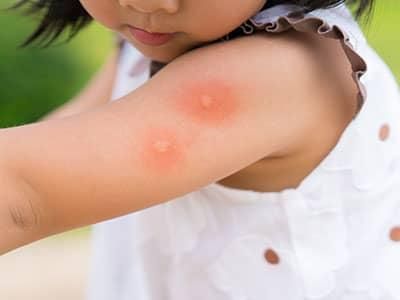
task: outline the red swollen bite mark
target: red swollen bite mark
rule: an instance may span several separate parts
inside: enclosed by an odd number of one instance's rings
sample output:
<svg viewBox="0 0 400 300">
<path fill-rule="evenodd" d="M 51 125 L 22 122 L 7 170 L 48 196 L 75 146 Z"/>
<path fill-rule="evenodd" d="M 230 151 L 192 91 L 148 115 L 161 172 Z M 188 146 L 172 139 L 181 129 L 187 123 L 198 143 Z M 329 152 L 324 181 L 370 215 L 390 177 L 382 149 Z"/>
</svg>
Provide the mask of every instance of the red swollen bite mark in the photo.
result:
<svg viewBox="0 0 400 300">
<path fill-rule="evenodd" d="M 227 84 L 217 80 L 209 80 L 199 83 L 194 83 L 184 88 L 175 100 L 178 111 L 186 115 L 195 122 L 211 126 L 219 125 L 232 120 L 238 108 L 237 96 L 234 95 L 231 87 Z"/>
<path fill-rule="evenodd" d="M 143 141 L 143 147 L 140 156 L 140 160 L 146 167 L 158 172 L 168 172 L 178 166 L 183 159 L 183 154 L 182 147 L 176 135 L 172 130 L 161 128 L 154 128 L 146 130 Z"/>
</svg>

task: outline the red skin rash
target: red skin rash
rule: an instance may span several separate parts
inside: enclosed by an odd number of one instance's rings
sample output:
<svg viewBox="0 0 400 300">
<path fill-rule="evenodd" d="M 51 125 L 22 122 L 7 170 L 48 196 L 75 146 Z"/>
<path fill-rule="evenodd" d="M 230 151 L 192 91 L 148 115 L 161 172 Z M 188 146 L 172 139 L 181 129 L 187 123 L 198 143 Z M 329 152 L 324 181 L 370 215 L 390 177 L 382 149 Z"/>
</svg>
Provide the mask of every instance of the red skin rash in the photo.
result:
<svg viewBox="0 0 400 300">
<path fill-rule="evenodd" d="M 223 82 L 216 80 L 207 80 L 202 82 L 195 82 L 188 84 L 171 95 L 169 99 L 178 113 L 182 114 L 189 122 L 193 122 L 199 125 L 215 128 L 219 126 L 232 124 L 235 114 L 238 110 L 238 101 L 229 85 Z M 146 128 L 141 139 L 142 147 L 139 156 L 140 161 L 144 164 L 145 168 L 152 170 L 160 174 L 164 174 L 180 168 L 177 167 L 182 166 L 185 159 L 185 150 L 193 141 L 197 135 L 195 131 L 187 132 L 184 137 L 177 134 L 178 128 L 176 130 L 158 127 Z"/>
<path fill-rule="evenodd" d="M 142 141 L 142 147 L 139 156 L 141 163 L 148 169 L 153 170 L 159 173 L 169 172 L 181 164 L 184 158 L 183 146 L 176 135 L 172 130 L 164 128 L 147 128 L 144 133 Z"/>
<path fill-rule="evenodd" d="M 180 112 L 188 117 L 192 121 L 204 125 L 212 127 L 216 127 L 221 125 L 228 124 L 232 121 L 238 109 L 238 103 L 237 96 L 233 94 L 232 89 L 229 84 L 225 83 L 220 80 L 207 80 L 202 82 L 196 82 L 190 83 L 183 87 L 172 100 L 178 112 Z"/>
</svg>

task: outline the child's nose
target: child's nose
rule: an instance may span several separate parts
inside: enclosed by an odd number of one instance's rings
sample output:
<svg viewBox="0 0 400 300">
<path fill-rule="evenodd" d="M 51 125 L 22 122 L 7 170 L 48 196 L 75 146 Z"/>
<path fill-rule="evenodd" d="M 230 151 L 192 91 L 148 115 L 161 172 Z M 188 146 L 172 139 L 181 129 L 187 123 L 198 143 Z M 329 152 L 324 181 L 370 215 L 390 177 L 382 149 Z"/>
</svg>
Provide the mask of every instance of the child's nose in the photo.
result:
<svg viewBox="0 0 400 300">
<path fill-rule="evenodd" d="M 144 13 L 151 13 L 155 12 L 159 10 L 164 10 L 169 13 L 176 13 L 179 9 L 179 1 L 182 1 L 180 0 L 119 0 L 121 6 L 128 7 L 135 9 L 137 11 Z"/>
</svg>

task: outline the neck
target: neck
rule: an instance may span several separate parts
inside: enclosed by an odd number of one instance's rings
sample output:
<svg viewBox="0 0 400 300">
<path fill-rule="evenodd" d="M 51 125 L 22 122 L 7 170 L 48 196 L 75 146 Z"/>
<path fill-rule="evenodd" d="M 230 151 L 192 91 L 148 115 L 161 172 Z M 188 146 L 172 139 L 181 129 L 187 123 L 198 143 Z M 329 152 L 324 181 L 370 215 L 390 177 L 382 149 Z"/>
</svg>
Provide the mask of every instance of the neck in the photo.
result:
<svg viewBox="0 0 400 300">
<path fill-rule="evenodd" d="M 150 66 L 150 77 L 152 77 L 154 75 L 166 65 L 168 64 L 166 63 L 161 62 L 153 60 L 152 59 Z"/>
</svg>

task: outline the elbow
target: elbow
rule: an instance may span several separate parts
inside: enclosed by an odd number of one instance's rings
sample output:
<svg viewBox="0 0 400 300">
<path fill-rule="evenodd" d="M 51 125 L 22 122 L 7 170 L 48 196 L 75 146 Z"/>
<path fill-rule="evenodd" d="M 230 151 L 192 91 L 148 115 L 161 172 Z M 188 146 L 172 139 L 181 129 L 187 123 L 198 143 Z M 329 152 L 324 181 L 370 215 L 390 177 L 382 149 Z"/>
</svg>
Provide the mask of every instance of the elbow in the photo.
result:
<svg viewBox="0 0 400 300">
<path fill-rule="evenodd" d="M 33 204 L 31 200 L 26 199 L 22 200 L 18 200 L 8 207 L 8 213 L 10 222 L 12 227 L 18 229 L 16 230 L 26 232 L 31 231 L 35 231 L 39 228 L 41 223 L 40 220 L 41 219 L 37 209 L 35 209 Z"/>
<path fill-rule="evenodd" d="M 35 196 L 25 184 L 18 183 L 13 176 L 0 176 L 0 255 L 4 254 L 21 246 L 28 244 L 45 236 L 43 226 L 44 219 Z M 2 172 L 0 175 L 4 175 Z"/>
<path fill-rule="evenodd" d="M 18 180 L 9 180 L 13 183 L 7 186 L 5 198 L 6 210 L 10 226 L 20 232 L 39 232 L 43 226 L 44 216 L 40 203 L 39 198 L 37 194 L 32 187 L 21 178 Z"/>
</svg>

